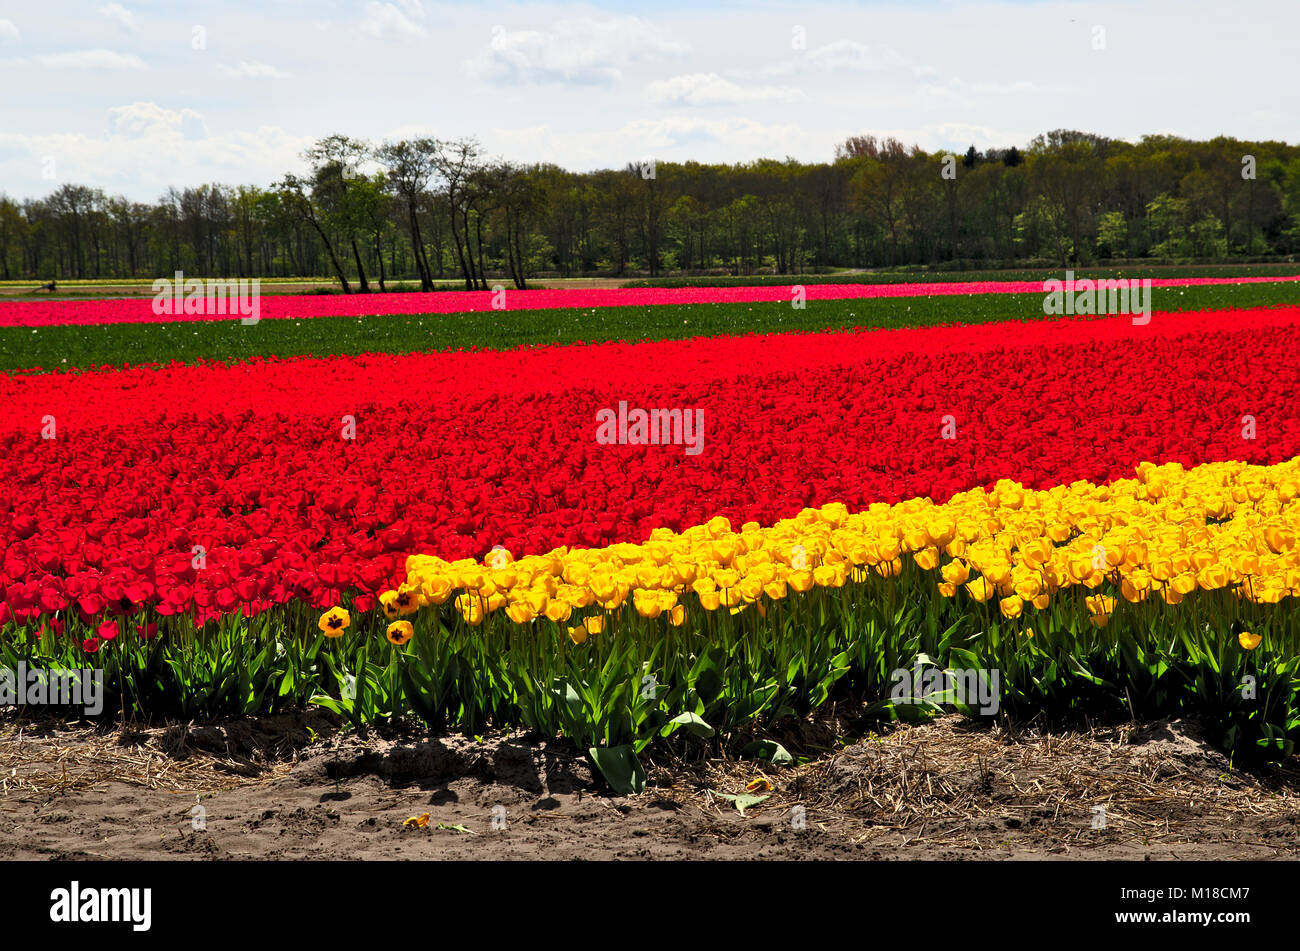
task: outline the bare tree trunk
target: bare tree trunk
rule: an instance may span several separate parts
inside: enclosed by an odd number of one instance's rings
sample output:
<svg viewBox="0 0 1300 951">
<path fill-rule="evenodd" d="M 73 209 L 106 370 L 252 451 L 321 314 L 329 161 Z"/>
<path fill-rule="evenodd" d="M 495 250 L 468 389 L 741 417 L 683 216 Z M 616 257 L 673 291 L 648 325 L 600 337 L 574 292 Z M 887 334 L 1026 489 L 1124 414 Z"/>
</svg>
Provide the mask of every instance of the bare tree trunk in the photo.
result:
<svg viewBox="0 0 1300 951">
<path fill-rule="evenodd" d="M 454 202 L 451 202 L 451 213 L 450 218 L 453 241 L 466 285 L 466 290 L 476 290 L 472 277 L 472 267 L 466 260 L 465 249 L 462 248 L 461 239 L 456 227 L 456 213 Z"/>
<path fill-rule="evenodd" d="M 482 214 L 476 220 L 475 224 L 477 249 L 478 253 L 478 269 L 481 289 L 487 290 L 486 274 L 485 270 L 483 249 L 482 232 Z"/>
<path fill-rule="evenodd" d="M 338 259 L 332 244 L 315 218 L 311 216 L 310 221 L 320 237 L 345 294 L 351 294 L 351 286 Z"/>
<path fill-rule="evenodd" d="M 421 282 L 421 291 L 433 291 L 433 285 L 427 266 L 423 261 L 421 256 L 422 242 L 414 200 L 408 204 L 408 209 L 414 257 L 418 275 Z"/>
<path fill-rule="evenodd" d="M 351 244 L 355 260 L 358 271 L 358 276 L 361 293 L 370 293 L 370 288 L 366 276 L 355 238 L 351 238 Z"/>
<path fill-rule="evenodd" d="M 383 255 L 381 232 L 375 231 L 375 248 L 379 271 L 379 284 L 381 292 L 386 292 L 385 279 L 385 271 Z"/>
</svg>

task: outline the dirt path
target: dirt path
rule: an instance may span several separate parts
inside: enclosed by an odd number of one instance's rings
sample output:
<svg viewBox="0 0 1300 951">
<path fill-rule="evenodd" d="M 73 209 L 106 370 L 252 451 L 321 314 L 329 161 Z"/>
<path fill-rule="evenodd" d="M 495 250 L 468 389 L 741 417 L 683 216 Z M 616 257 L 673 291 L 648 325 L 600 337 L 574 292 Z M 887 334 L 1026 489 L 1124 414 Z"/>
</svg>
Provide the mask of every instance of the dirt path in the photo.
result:
<svg viewBox="0 0 1300 951">
<path fill-rule="evenodd" d="M 47 300 L 74 300 L 132 298 L 152 298 L 155 294 L 150 284 L 135 283 L 131 284 L 74 284 L 60 285 L 55 293 L 37 290 L 38 282 L 33 282 L 29 285 L 0 285 L 0 299 Z M 621 287 L 633 278 L 553 278 L 549 279 L 532 279 L 527 282 L 530 288 L 584 289 Z M 305 281 L 264 282 L 258 287 L 262 296 L 300 294 L 316 289 L 332 292 L 338 291 L 339 284 L 327 280 Z M 413 283 L 389 283 L 388 292 L 411 292 L 420 290 L 418 281 Z M 442 286 L 442 290 L 461 290 L 464 285 L 457 283 L 447 283 Z M 497 281 L 507 287 L 513 287 L 508 281 Z M 375 293 L 380 293 L 377 283 L 373 288 Z"/>
<path fill-rule="evenodd" d="M 863 740 L 825 759 L 785 770 L 719 758 L 650 764 L 650 787 L 638 797 L 613 797 L 569 747 L 498 735 L 477 742 L 458 737 L 338 735 L 324 718 L 309 716 L 107 734 L 80 729 L 4 722 L 0 750 L 0 858 L 147 859 L 168 858 L 709 859 L 1270 858 L 1300 855 L 1300 771 L 1293 767 L 1252 774 L 1231 771 L 1224 757 L 1181 723 L 1051 737 L 972 728 L 956 717 Z M 769 798 L 741 813 L 713 791 L 736 794 L 762 776 L 774 784 Z M 1105 828 L 1094 829 L 1098 806 L 1105 806 Z M 405 822 L 428 813 L 424 828 Z"/>
</svg>

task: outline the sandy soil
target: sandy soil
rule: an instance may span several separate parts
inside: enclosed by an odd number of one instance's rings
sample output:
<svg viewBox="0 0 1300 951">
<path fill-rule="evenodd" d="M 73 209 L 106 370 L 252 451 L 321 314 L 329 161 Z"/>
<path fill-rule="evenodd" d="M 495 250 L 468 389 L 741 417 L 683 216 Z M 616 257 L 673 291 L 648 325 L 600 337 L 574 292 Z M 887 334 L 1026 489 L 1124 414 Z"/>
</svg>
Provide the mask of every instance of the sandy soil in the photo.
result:
<svg viewBox="0 0 1300 951">
<path fill-rule="evenodd" d="M 363 736 L 338 730 L 325 716 L 313 714 L 224 723 L 108 732 L 66 725 L 0 720 L 0 859 L 351 859 L 355 858 L 522 859 L 997 859 L 1001 858 L 1216 859 L 1295 857 L 1300 851 L 1300 770 L 1291 765 L 1250 773 L 1232 770 L 1224 756 L 1201 740 L 1195 726 L 1176 722 L 1054 736 L 973 726 L 956 717 L 863 739 L 806 765 L 782 769 L 684 749 L 670 762 L 649 763 L 650 787 L 637 797 L 615 797 L 570 746 L 503 734 L 476 740 L 392 730 Z M 741 794 L 752 780 L 771 782 L 771 796 L 742 813 L 714 792 Z M 1105 806 L 1105 828 L 1093 829 L 1096 806 Z M 428 813 L 425 827 L 406 823 Z"/>
</svg>

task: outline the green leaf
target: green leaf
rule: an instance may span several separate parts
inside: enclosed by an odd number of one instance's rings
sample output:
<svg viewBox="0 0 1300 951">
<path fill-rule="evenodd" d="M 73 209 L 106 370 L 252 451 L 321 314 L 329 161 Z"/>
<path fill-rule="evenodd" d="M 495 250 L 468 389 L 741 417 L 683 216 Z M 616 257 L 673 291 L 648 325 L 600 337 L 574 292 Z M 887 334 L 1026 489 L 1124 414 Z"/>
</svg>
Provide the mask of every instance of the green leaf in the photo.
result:
<svg viewBox="0 0 1300 951">
<path fill-rule="evenodd" d="M 460 833 L 477 834 L 462 824 L 451 825 L 440 822 L 436 828 L 441 830 L 445 830 Z"/>
<path fill-rule="evenodd" d="M 703 703 L 710 704 L 721 695 L 723 688 L 723 682 L 711 660 L 707 661 L 702 660 L 695 682 L 695 689 L 698 696 Z"/>
<path fill-rule="evenodd" d="M 710 792 L 719 797 L 731 801 L 735 806 L 738 811 L 743 817 L 746 809 L 770 798 L 770 795 L 761 795 L 745 794 L 735 795 L 723 793 L 711 789 Z"/>
<path fill-rule="evenodd" d="M 557 678 L 552 688 L 551 692 L 557 699 L 563 702 L 574 712 L 580 714 L 583 708 L 583 701 L 581 696 L 570 683 Z"/>
<path fill-rule="evenodd" d="M 669 720 L 663 731 L 662 735 L 667 736 L 676 731 L 677 727 L 685 727 L 687 731 L 699 737 L 706 738 L 711 737 L 715 734 L 715 730 L 697 714 L 690 712 L 686 712 Z"/>
<path fill-rule="evenodd" d="M 864 710 L 862 715 L 867 718 L 883 718 L 892 722 L 919 723 L 925 722 L 943 714 L 943 708 L 927 699 L 919 698 L 909 698 L 897 701 L 888 698 L 876 702 Z"/>
<path fill-rule="evenodd" d="M 645 787 L 646 775 L 631 745 L 625 744 L 608 748 L 591 747 L 588 752 L 597 768 L 613 789 L 621 795 L 629 795 L 640 793 Z"/>
<path fill-rule="evenodd" d="M 794 760 L 787 750 L 779 743 L 769 740 L 759 740 L 747 744 L 741 751 L 741 756 L 749 756 L 770 762 L 774 765 L 792 765 Z"/>
</svg>

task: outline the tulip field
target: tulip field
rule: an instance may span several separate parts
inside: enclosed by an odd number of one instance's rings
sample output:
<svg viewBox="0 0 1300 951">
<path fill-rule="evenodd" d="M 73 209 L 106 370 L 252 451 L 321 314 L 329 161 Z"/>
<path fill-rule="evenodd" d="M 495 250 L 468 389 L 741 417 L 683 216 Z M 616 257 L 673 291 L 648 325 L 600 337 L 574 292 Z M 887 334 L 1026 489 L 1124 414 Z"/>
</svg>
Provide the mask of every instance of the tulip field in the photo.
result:
<svg viewBox="0 0 1300 951">
<path fill-rule="evenodd" d="M 958 695 L 891 696 L 893 671 L 929 668 L 996 672 L 1001 715 L 1029 718 L 1200 716 L 1239 755 L 1290 756 L 1300 726 L 1300 288 L 1289 280 L 1160 280 L 1153 316 L 1043 317 L 1041 284 L 809 285 L 805 309 L 793 309 L 788 286 L 510 292 L 503 314 L 487 292 L 266 298 L 258 327 L 198 316 L 157 318 L 146 300 L 0 304 L 0 659 L 0 665 L 103 669 L 110 713 L 194 719 L 322 706 L 358 725 L 402 717 L 440 729 L 526 728 L 580 743 L 614 785 L 639 788 L 639 752 L 678 731 L 708 738 L 751 722 L 810 715 L 836 701 L 883 721 L 925 718 L 945 708 L 982 715 Z M 698 414 L 697 447 L 675 439 L 597 438 L 599 414 L 623 406 Z M 407 342 L 333 347 L 363 317 Z M 472 345 L 475 320 L 509 327 L 503 346 Z M 169 335 L 197 338 L 211 349 L 168 353 Z M 247 350 L 296 333 L 291 349 Z M 238 358 L 216 338 L 242 333 Z"/>
<path fill-rule="evenodd" d="M 274 296 L 265 298 L 259 317 L 270 319 L 292 319 L 389 314 L 482 312 L 497 309 L 528 310 L 571 308 L 765 302 L 791 299 L 791 284 L 758 286 L 508 290 L 504 292 L 397 293 L 333 296 Z M 0 313 L 0 325 L 25 327 L 209 320 L 195 305 L 192 313 L 181 307 L 170 313 L 155 313 L 151 297 L 83 301 L 28 301 L 7 305 Z M 959 282 L 895 284 L 844 284 L 810 283 L 802 288 L 808 300 L 829 300 L 1029 293 L 1040 293 L 1043 281 Z M 1196 277 L 1152 279 L 1154 288 L 1173 288 L 1278 283 L 1280 279 L 1266 275 L 1228 278 Z"/>
</svg>

